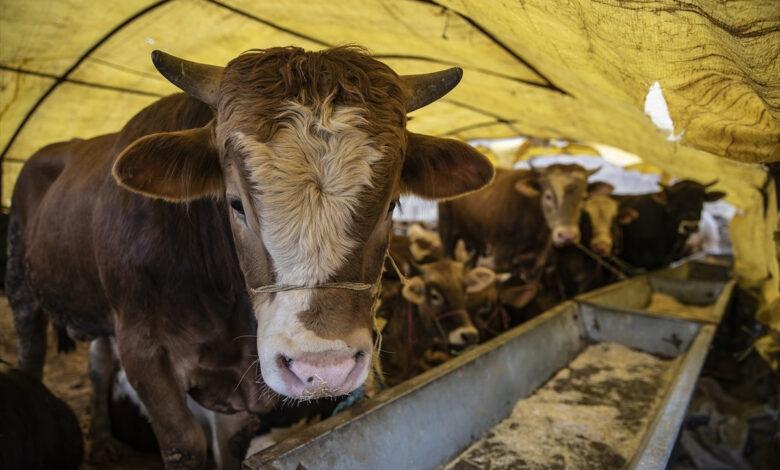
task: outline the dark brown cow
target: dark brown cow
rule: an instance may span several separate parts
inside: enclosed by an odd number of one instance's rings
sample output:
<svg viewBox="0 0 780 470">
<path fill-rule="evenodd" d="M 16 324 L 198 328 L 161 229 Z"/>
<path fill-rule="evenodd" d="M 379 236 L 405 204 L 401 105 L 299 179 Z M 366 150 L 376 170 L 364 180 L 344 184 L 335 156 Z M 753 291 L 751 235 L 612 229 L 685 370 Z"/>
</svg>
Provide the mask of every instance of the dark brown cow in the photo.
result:
<svg viewBox="0 0 780 470">
<path fill-rule="evenodd" d="M 456 241 L 463 239 L 469 250 L 475 250 L 479 257 L 489 256 L 494 259 L 493 269 L 497 272 L 511 272 L 523 275 L 532 269 L 539 255 L 551 241 L 554 246 L 562 246 L 580 239 L 579 222 L 583 200 L 586 194 L 587 178 L 594 171 L 588 171 L 578 165 L 567 165 L 555 164 L 542 169 L 536 169 L 531 171 L 498 169 L 493 183 L 486 188 L 459 199 L 439 204 L 439 225 L 445 253 L 453 257 Z"/>
<path fill-rule="evenodd" d="M 268 410 L 276 393 L 299 399 L 348 393 L 365 381 L 371 363 L 373 314 L 391 223 L 392 204 L 405 190 L 427 198 L 448 198 L 483 187 L 494 176 L 491 164 L 465 143 L 406 132 L 406 114 L 439 98 L 458 83 L 462 71 L 455 69 L 428 75 L 401 77 L 357 48 L 346 47 L 314 52 L 291 47 L 242 53 L 224 68 L 193 63 L 156 51 L 151 58 L 167 79 L 204 104 L 180 95 L 162 99 L 139 113 L 117 134 L 51 145 L 32 156 L 21 172 L 14 194 L 7 285 L 20 341 L 20 366 L 40 377 L 43 366 L 47 317 L 78 339 L 115 337 L 122 366 L 148 411 L 167 467 L 202 467 L 206 455 L 205 437 L 184 403 L 186 392 L 209 409 L 227 412 Z M 260 374 L 252 372 L 255 353 Z"/>
<path fill-rule="evenodd" d="M 661 185 L 661 191 L 654 193 L 619 197 L 621 207 L 636 210 L 638 218 L 624 227 L 621 258 L 629 264 L 638 268 L 655 269 L 662 267 L 684 256 L 685 243 L 689 236 L 697 232 L 704 202 L 716 202 L 727 195 L 721 191 L 710 191 L 711 187 L 716 184 L 717 180 L 704 184 L 689 180 L 681 180 L 670 186 Z"/>
</svg>

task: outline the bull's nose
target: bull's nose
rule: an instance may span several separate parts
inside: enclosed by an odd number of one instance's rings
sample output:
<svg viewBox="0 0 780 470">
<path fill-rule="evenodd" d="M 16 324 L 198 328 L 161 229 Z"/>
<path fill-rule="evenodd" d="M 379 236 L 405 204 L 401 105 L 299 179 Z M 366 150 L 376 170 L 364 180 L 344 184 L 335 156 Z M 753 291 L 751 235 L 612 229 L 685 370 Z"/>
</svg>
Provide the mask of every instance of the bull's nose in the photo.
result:
<svg viewBox="0 0 780 470">
<path fill-rule="evenodd" d="M 318 353 L 305 353 L 294 358 L 284 355 L 278 355 L 278 365 L 282 373 L 284 382 L 294 395 L 301 397 L 313 396 L 340 395 L 350 393 L 357 385 L 367 362 L 366 355 L 363 351 L 352 354 L 339 351 L 327 351 Z"/>
<path fill-rule="evenodd" d="M 591 247 L 595 253 L 601 256 L 607 256 L 611 251 L 611 243 L 604 241 L 594 241 L 591 246 Z"/>
<path fill-rule="evenodd" d="M 468 332 L 463 332 L 461 333 L 461 337 L 464 343 L 470 345 L 476 344 L 478 341 L 478 332 L 476 331 L 466 331 Z"/>
<path fill-rule="evenodd" d="M 448 342 L 453 346 L 462 347 L 475 344 L 478 342 L 479 336 L 477 329 L 472 326 L 463 326 L 451 331 L 448 336 Z"/>
<path fill-rule="evenodd" d="M 678 226 L 678 233 L 684 235 L 690 235 L 699 231 L 699 220 L 682 220 Z"/>
<path fill-rule="evenodd" d="M 557 246 L 568 245 L 566 244 L 578 242 L 580 238 L 580 232 L 578 226 L 561 226 L 553 229 L 552 236 L 553 243 Z"/>
</svg>

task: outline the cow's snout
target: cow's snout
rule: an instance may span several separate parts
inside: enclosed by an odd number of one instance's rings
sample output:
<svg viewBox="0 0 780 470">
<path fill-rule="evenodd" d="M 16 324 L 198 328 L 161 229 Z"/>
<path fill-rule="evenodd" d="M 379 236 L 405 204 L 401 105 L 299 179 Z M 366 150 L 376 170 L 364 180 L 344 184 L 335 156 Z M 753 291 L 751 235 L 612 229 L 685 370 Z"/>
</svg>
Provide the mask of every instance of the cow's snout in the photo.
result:
<svg viewBox="0 0 780 470">
<path fill-rule="evenodd" d="M 478 330 L 473 326 L 463 326 L 451 331 L 448 336 L 448 341 L 452 346 L 463 347 L 477 344 L 479 337 Z"/>
<path fill-rule="evenodd" d="M 681 235 L 690 235 L 699 231 L 699 220 L 682 220 L 678 227 L 678 233 Z"/>
<path fill-rule="evenodd" d="M 368 377 L 373 349 L 373 341 L 370 330 L 362 328 L 338 339 L 326 339 L 306 329 L 301 329 L 293 336 L 282 334 L 270 335 L 259 330 L 258 353 L 262 378 L 271 389 L 282 395 L 294 398 L 311 399 L 348 394 L 360 386 Z"/>
<path fill-rule="evenodd" d="M 605 256 L 609 255 L 612 249 L 612 244 L 610 240 L 604 239 L 595 239 L 591 244 L 591 248 L 594 252 L 600 256 Z"/>
<path fill-rule="evenodd" d="M 289 395 L 297 397 L 311 397 L 332 396 L 348 394 L 360 385 L 365 378 L 368 365 L 368 354 L 364 351 L 359 351 L 355 353 L 348 353 L 340 351 L 326 351 L 315 353 L 305 353 L 295 357 L 291 357 L 281 354 L 277 358 L 278 366 Z"/>
<path fill-rule="evenodd" d="M 559 226 L 554 228 L 552 232 L 552 241 L 555 246 L 562 246 L 580 241 L 580 234 L 579 227 L 566 225 L 568 226 Z"/>
</svg>

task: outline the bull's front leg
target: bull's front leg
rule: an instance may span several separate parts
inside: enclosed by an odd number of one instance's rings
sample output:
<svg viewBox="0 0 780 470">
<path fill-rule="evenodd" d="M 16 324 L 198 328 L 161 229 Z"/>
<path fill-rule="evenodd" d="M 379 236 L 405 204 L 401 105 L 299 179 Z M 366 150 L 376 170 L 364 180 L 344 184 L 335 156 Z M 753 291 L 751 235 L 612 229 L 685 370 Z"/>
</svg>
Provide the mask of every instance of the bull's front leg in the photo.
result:
<svg viewBox="0 0 780 470">
<path fill-rule="evenodd" d="M 239 470 L 246 454 L 251 440 L 259 428 L 259 419 L 245 412 L 239 412 L 231 415 L 222 413 L 212 412 L 213 416 L 212 442 L 212 451 L 218 467 L 222 470 Z"/>
<path fill-rule="evenodd" d="M 165 349 L 151 342 L 141 341 L 133 334 L 123 335 L 121 328 L 117 332 L 117 342 L 122 365 L 125 369 L 129 382 L 137 392 L 147 410 L 158 441 L 165 466 L 169 469 L 200 469 L 204 467 L 207 455 L 207 441 L 201 426 L 187 407 L 184 389 L 177 380 L 177 375 Z"/>
<path fill-rule="evenodd" d="M 100 337 L 91 342 L 89 352 L 89 375 L 92 387 L 91 408 L 91 417 L 89 433 L 91 444 L 89 460 L 95 463 L 105 464 L 118 461 L 125 452 L 125 446 L 112 437 L 109 410 L 110 390 L 116 368 L 116 364 L 110 337 Z"/>
</svg>

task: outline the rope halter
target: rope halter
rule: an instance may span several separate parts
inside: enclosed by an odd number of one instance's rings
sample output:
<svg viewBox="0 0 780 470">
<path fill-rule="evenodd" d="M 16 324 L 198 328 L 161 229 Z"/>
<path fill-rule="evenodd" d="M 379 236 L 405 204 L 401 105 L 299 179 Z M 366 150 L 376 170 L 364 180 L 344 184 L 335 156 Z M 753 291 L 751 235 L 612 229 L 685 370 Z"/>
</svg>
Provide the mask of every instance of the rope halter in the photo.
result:
<svg viewBox="0 0 780 470">
<path fill-rule="evenodd" d="M 378 326 L 376 313 L 377 313 L 379 303 L 377 301 L 380 296 L 382 276 L 384 269 L 380 269 L 379 275 L 374 283 L 352 282 L 329 282 L 317 284 L 305 285 L 283 284 L 280 283 L 267 285 L 249 289 L 252 294 L 264 294 L 295 291 L 300 290 L 335 289 L 340 289 L 356 291 L 363 291 L 376 288 L 374 306 L 372 309 L 372 315 L 373 329 L 376 334 L 374 345 L 374 349 L 378 355 L 381 350 L 382 340 L 381 330 Z M 385 258 L 389 259 L 393 268 L 398 276 L 403 286 L 409 281 L 403 274 L 388 251 L 385 251 Z M 382 265 L 384 268 L 384 259 Z"/>
</svg>

